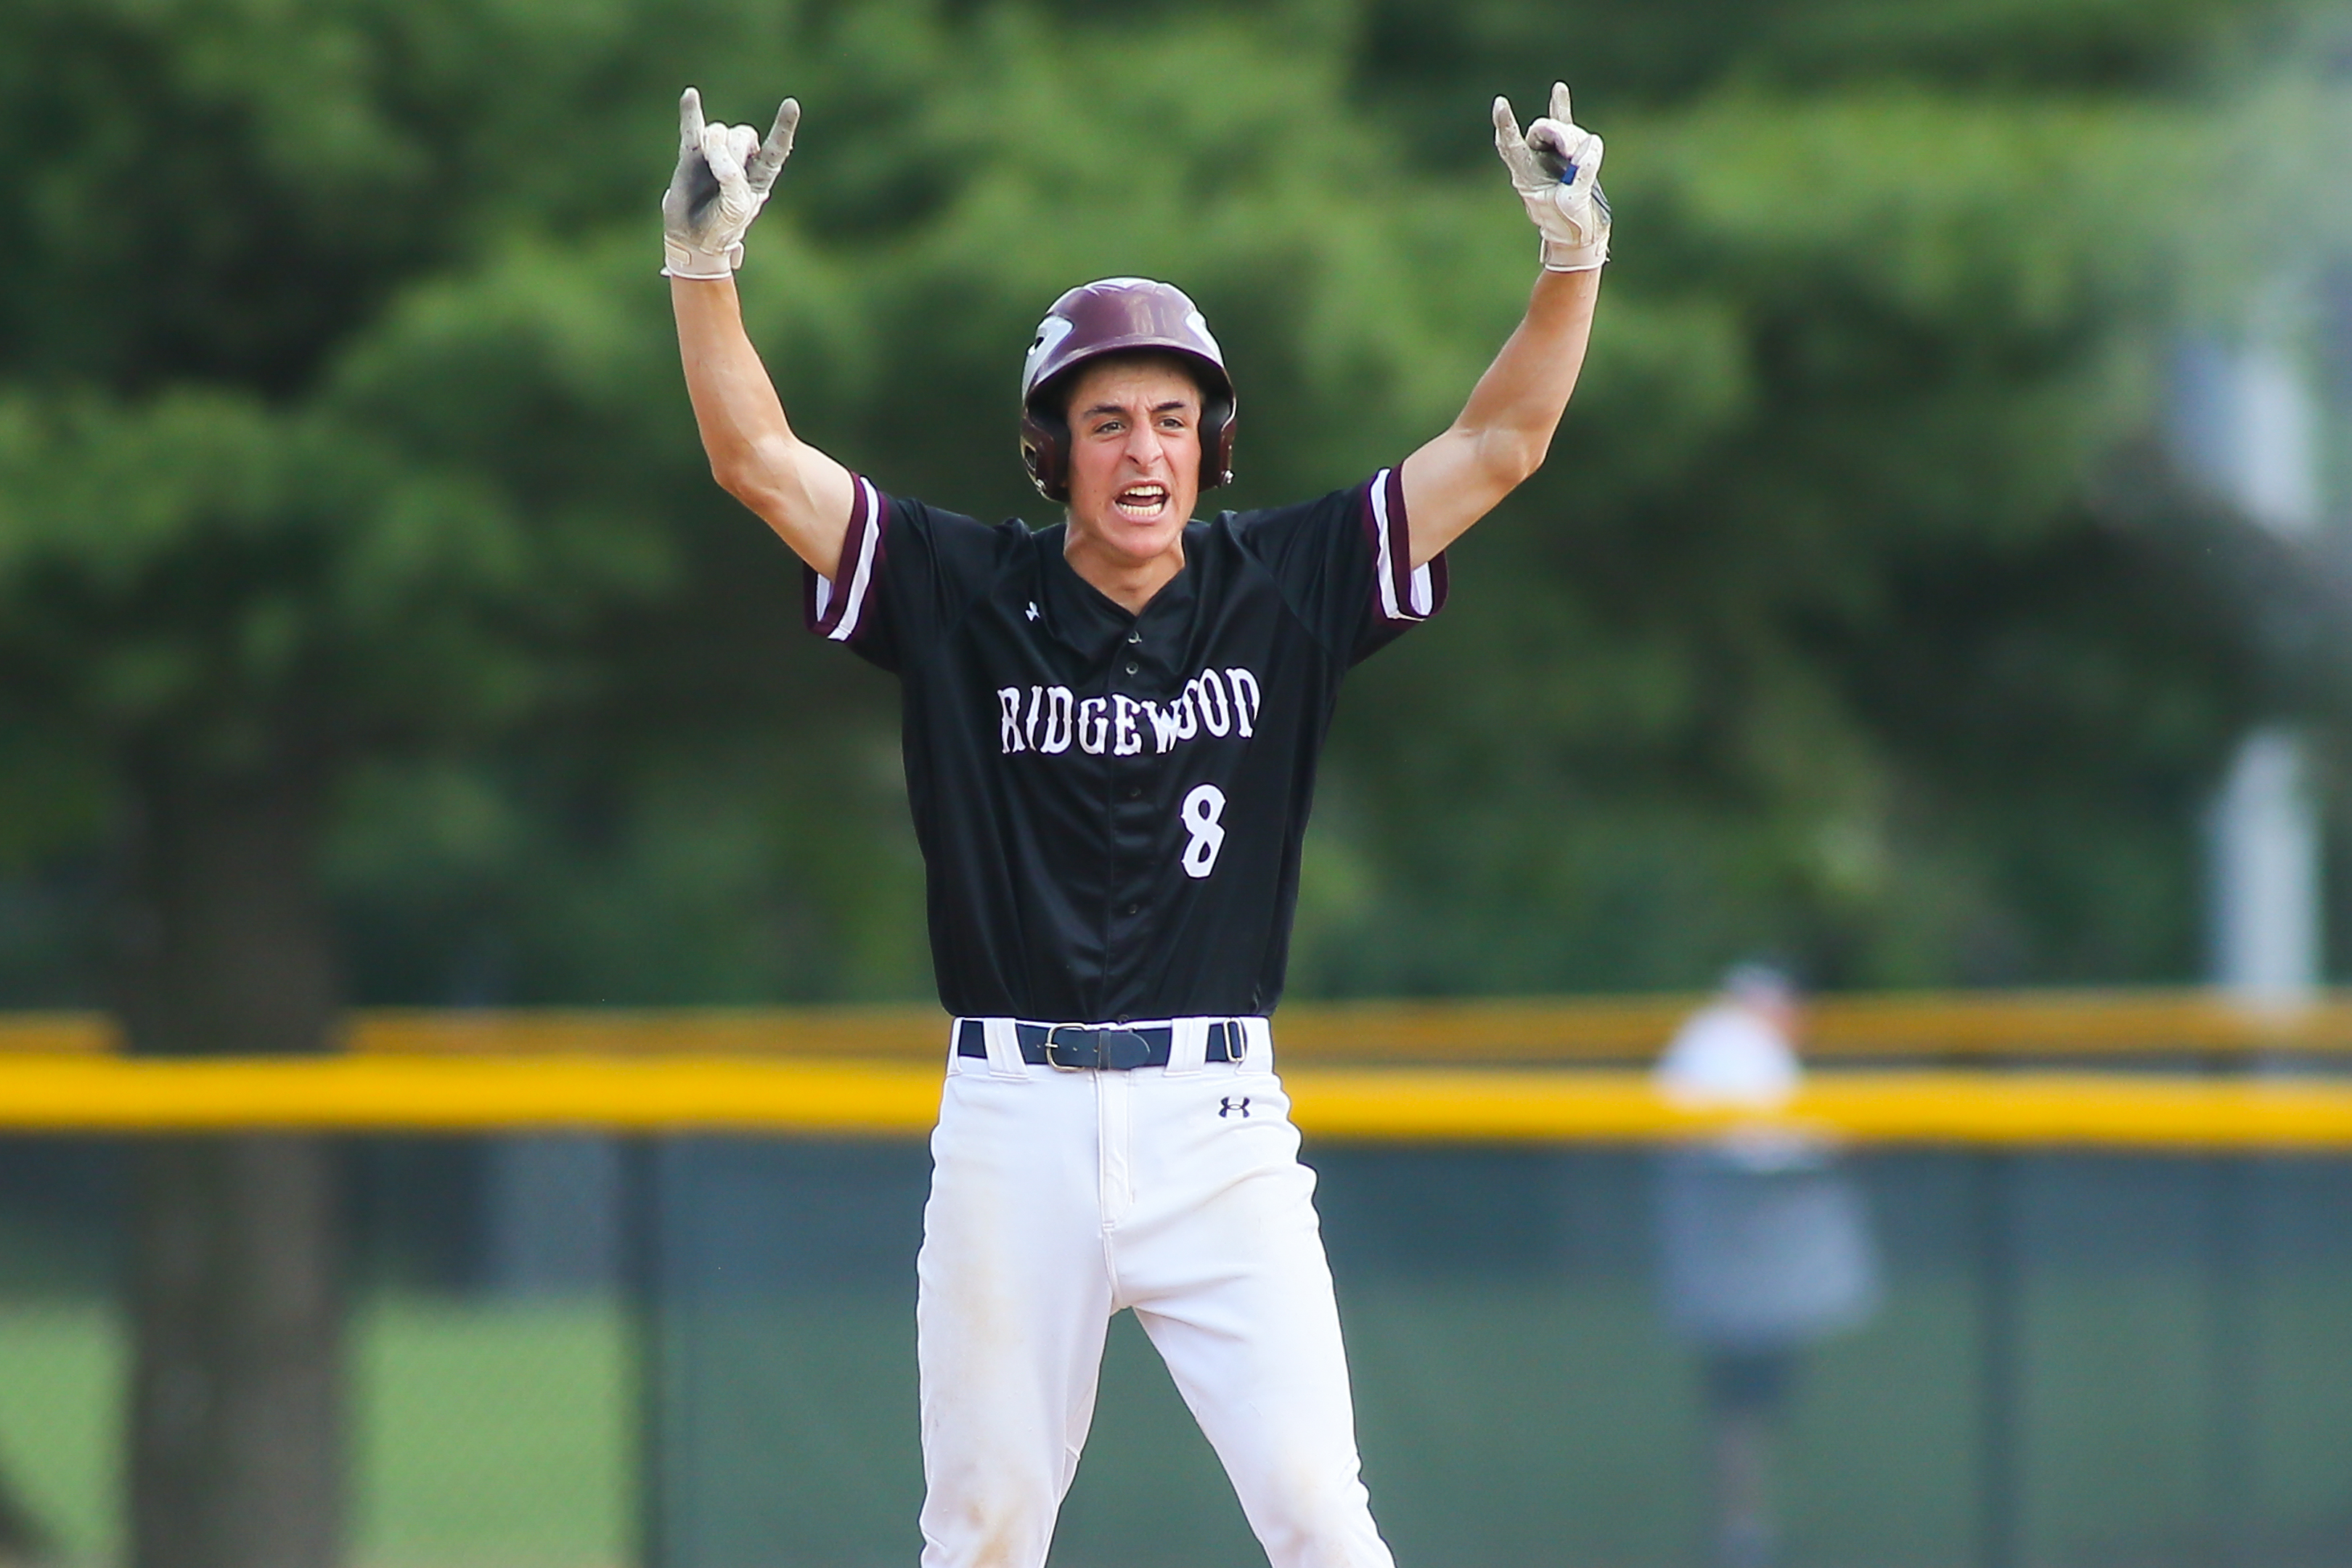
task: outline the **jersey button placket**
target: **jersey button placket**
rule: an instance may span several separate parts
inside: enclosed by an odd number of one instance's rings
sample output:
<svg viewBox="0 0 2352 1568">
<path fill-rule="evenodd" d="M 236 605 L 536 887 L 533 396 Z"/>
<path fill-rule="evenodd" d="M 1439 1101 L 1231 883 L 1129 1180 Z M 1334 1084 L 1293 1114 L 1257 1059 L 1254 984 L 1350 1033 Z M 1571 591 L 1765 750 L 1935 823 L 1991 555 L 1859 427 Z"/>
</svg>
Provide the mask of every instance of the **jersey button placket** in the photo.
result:
<svg viewBox="0 0 2352 1568">
<path fill-rule="evenodd" d="M 1107 956 L 1111 973 L 1122 979 L 1142 944 L 1140 924 L 1150 887 L 1154 837 L 1149 817 L 1147 770 L 1150 767 L 1151 743 L 1148 736 L 1141 754 L 1121 759 L 1126 776 L 1114 787 L 1113 887 L 1110 906 L 1114 928 Z M 1114 692 L 1135 697 L 1142 665 L 1139 651 L 1143 639 L 1139 627 L 1131 626 L 1125 637 L 1124 658 L 1115 657 L 1115 675 L 1108 684 Z"/>
</svg>

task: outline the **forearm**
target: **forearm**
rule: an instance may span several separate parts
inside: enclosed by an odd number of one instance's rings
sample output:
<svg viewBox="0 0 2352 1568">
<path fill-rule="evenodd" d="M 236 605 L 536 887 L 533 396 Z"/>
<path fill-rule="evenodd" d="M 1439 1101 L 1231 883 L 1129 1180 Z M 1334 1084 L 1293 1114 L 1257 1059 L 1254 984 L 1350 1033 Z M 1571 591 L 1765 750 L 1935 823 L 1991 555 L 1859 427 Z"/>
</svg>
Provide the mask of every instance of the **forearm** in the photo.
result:
<svg viewBox="0 0 2352 1568">
<path fill-rule="evenodd" d="M 851 508 L 851 480 L 845 469 L 794 436 L 775 389 L 742 325 L 738 293 L 731 279 L 705 280 L 672 278 L 671 290 L 686 381 L 707 456 L 717 482 L 768 523 L 811 567 L 829 578 L 836 570 Z"/>
<path fill-rule="evenodd" d="M 1496 98 L 1492 113 L 1497 153 L 1540 237 L 1541 271 L 1523 320 L 1480 380 L 1454 425 L 1408 458 L 1400 472 L 1415 568 L 1439 553 L 1539 467 L 1581 370 L 1612 226 L 1610 208 L 1597 184 L 1603 150 L 1601 139 L 1573 123 L 1567 85 L 1553 83 L 1549 112 L 1522 134 L 1507 99 Z"/>
<path fill-rule="evenodd" d="M 1598 292 L 1600 270 L 1540 273 L 1523 320 L 1481 378 L 1452 426 L 1408 458 L 1402 473 L 1415 568 L 1438 554 L 1540 467 L 1581 370 Z"/>
<path fill-rule="evenodd" d="M 1544 271 L 1538 274 L 1526 315 L 1475 386 L 1453 428 L 1472 440 L 1486 457 L 1480 477 L 1497 487 L 1495 500 L 1531 475 L 1541 463 L 1578 381 L 1587 349 L 1601 272 L 1600 268 L 1571 272 Z"/>
</svg>

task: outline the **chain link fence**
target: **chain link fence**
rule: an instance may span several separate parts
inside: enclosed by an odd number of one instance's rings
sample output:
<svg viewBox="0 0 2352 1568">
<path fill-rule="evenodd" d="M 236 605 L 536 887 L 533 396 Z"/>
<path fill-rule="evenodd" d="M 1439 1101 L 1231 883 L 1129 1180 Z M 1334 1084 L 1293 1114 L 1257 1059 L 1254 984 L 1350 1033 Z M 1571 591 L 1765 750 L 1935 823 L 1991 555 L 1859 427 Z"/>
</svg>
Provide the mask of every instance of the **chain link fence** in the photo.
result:
<svg viewBox="0 0 2352 1568">
<path fill-rule="evenodd" d="M 910 1563 L 920 1481 L 914 1417 L 911 1269 L 929 1161 L 918 1143 L 707 1137 L 634 1142 L 573 1139 L 352 1139 L 345 1147 L 350 1241 L 351 1559 L 359 1568 L 730 1568 Z M 1853 1158 L 1884 1275 L 1876 1313 L 1801 1356 L 1772 1447 L 1770 1489 L 1791 1566 L 2352 1565 L 2352 1161 L 1957 1152 L 1881 1152 Z M 1708 1442 L 1699 1362 L 1660 1310 L 1655 1156 L 1641 1150 L 1310 1145 L 1355 1369 L 1368 1481 L 1400 1561 L 1419 1564 L 1680 1565 L 1707 1561 Z M 0 1143 L 0 1482 L 19 1561 L 114 1563 L 123 1539 L 119 1442 L 128 1348 L 119 1292 L 121 1145 L 71 1138 Z M 1055 1561 L 1070 1568 L 1258 1561 L 1215 1462 L 1138 1331 L 1114 1332 L 1095 1436 L 1066 1511 Z"/>
</svg>

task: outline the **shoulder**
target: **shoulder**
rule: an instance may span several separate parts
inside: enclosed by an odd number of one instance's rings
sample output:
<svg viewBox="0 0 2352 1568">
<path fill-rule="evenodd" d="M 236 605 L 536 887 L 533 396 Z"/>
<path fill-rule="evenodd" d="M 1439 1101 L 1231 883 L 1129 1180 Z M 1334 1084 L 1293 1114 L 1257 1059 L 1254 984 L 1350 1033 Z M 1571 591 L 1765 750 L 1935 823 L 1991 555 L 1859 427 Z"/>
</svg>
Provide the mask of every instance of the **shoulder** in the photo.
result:
<svg viewBox="0 0 2352 1568">
<path fill-rule="evenodd" d="M 1384 489 L 1382 482 L 1392 471 L 1384 469 L 1372 478 L 1299 501 L 1272 507 L 1219 513 L 1212 525 L 1236 541 L 1247 544 L 1265 542 L 1280 535 L 1336 524 L 1365 522 Z"/>
<path fill-rule="evenodd" d="M 1017 518 L 992 523 L 916 498 L 889 495 L 861 478 L 853 517 L 853 535 L 868 519 L 883 552 L 902 558 L 919 552 L 950 569 L 966 571 L 1003 565 L 1035 552 L 1040 535 Z"/>
<path fill-rule="evenodd" d="M 808 573 L 806 615 L 812 631 L 871 652 L 877 615 L 890 623 L 889 641 L 921 642 L 1034 554 L 1034 542 L 1027 527 L 1014 519 L 992 525 L 914 498 L 891 496 L 862 475 L 853 475 L 852 515 L 839 565 L 832 579 Z"/>
<path fill-rule="evenodd" d="M 1232 544 L 1239 573 L 1260 574 L 1273 583 L 1291 612 L 1324 647 L 1350 666 L 1380 648 L 1407 627 L 1433 615 L 1445 600 L 1445 577 L 1443 555 L 1413 566 L 1401 479 L 1394 468 L 1383 468 L 1363 480 L 1291 505 L 1221 514 L 1211 527 Z"/>
<path fill-rule="evenodd" d="M 1328 566 L 1357 557 L 1378 561 L 1384 574 L 1392 564 L 1401 568 L 1407 559 L 1405 539 L 1406 520 L 1400 471 L 1386 467 L 1360 481 L 1288 505 L 1219 514 L 1218 522 L 1244 550 L 1270 564 L 1282 560 L 1318 561 Z"/>
<path fill-rule="evenodd" d="M 1003 546 L 1029 537 L 1032 531 L 1019 519 L 1008 519 L 992 525 L 967 514 L 939 506 L 917 497 L 890 494 L 861 478 L 856 480 L 866 505 L 889 525 L 901 526 L 940 536 L 970 540 L 991 539 Z"/>
</svg>

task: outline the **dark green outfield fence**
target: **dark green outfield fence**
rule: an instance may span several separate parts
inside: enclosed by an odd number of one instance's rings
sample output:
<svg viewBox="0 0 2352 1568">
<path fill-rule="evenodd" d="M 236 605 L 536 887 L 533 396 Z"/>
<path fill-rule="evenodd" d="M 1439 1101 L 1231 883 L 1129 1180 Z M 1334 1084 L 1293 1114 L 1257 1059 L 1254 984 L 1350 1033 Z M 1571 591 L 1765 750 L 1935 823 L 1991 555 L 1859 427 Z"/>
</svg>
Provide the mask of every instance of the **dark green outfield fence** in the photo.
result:
<svg viewBox="0 0 2352 1568">
<path fill-rule="evenodd" d="M 353 1235 L 354 1561 L 367 1568 L 846 1568 L 913 1563 L 919 1481 L 913 1389 L 912 1264 L 928 1163 L 919 1143 L 718 1138 L 635 1141 L 354 1138 L 347 1144 Z M 1853 1158 L 1883 1255 L 1885 1303 L 1871 1322 L 1807 1357 L 1787 1430 L 1780 1482 L 1791 1567 L 2352 1565 L 2352 1163 L 2343 1160 L 1886 1152 Z M 1381 1521 L 1406 1568 L 1683 1565 L 1702 1561 L 1702 1430 L 1693 1357 L 1661 1326 L 1654 1263 L 1652 1155 L 1640 1150 L 1311 1146 L 1357 1382 L 1367 1472 Z M 0 1471 L 76 1563 L 110 1561 L 118 1522 L 112 1450 L 123 1349 L 115 1303 L 117 1144 L 18 1138 L 0 1144 Z M 1066 1512 L 1055 1562 L 1076 1568 L 1261 1562 L 1211 1456 L 1139 1332 L 1124 1320 L 1113 1336 L 1096 1432 Z"/>
<path fill-rule="evenodd" d="M 1886 1302 L 1871 1323 L 1808 1357 L 1787 1435 L 1782 1488 L 1793 1565 L 2352 1563 L 2352 1167 L 2342 1163 L 1891 1153 L 1857 1161 L 1886 1265 Z M 1662 1329 L 1654 1282 L 1650 1157 L 1639 1152 L 1328 1148 L 1312 1152 L 1355 1372 L 1367 1473 L 1384 1529 L 1404 1565 L 1683 1564 L 1703 1560 L 1702 1437 L 1693 1359 Z M 914 1423 L 910 1258 L 919 1232 L 924 1160 L 904 1148 L 687 1142 L 656 1150 L 659 1392 L 651 1426 L 655 1559 L 671 1568 L 912 1563 L 919 1477 Z M 1055 1561 L 1089 1568 L 1261 1562 L 1211 1456 L 1139 1331 L 1125 1320 L 1113 1338 L 1095 1435 L 1065 1514 Z"/>
</svg>

